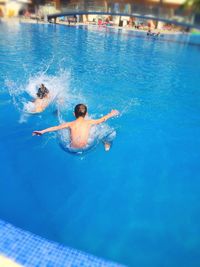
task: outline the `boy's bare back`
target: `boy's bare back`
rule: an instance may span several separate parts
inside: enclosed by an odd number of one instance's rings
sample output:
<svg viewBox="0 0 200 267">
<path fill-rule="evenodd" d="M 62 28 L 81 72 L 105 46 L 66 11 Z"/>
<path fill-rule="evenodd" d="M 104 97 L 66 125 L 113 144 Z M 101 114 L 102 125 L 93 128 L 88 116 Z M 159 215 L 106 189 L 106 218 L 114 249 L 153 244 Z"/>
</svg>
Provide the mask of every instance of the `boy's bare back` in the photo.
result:
<svg viewBox="0 0 200 267">
<path fill-rule="evenodd" d="M 76 117 L 76 120 L 71 122 L 64 123 L 58 126 L 48 128 L 44 130 L 40 131 L 35 131 L 34 130 L 33 135 L 41 135 L 45 133 L 59 130 L 67 128 L 69 128 L 70 131 L 71 145 L 72 148 L 83 148 L 88 145 L 88 141 L 90 130 L 92 125 L 96 125 L 101 123 L 113 117 L 118 115 L 120 113 L 116 110 L 113 110 L 109 113 L 101 118 L 96 120 L 86 120 L 85 117 L 87 113 L 87 108 L 84 104 L 80 104 L 75 107 L 75 111 L 74 113 Z"/>
<path fill-rule="evenodd" d="M 69 127 L 70 131 L 71 145 L 73 148 L 82 148 L 86 146 L 88 142 L 88 139 L 91 126 L 92 125 L 90 120 L 85 120 L 85 119 L 81 117 L 76 120 L 70 123 Z"/>
</svg>

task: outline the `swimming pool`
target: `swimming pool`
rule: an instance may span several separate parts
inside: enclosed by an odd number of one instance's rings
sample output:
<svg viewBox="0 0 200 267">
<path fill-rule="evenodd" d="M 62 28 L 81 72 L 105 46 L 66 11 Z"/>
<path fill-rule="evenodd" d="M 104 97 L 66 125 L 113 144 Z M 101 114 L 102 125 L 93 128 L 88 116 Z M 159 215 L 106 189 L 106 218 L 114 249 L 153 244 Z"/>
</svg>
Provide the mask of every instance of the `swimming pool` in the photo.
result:
<svg viewBox="0 0 200 267">
<path fill-rule="evenodd" d="M 0 218 L 10 222 L 17 226 L 47 238 L 90 253 L 131 266 L 199 266 L 200 262 L 199 248 L 200 244 L 200 204 L 199 187 L 200 167 L 199 163 L 200 151 L 200 95 L 199 91 L 200 77 L 200 46 L 168 42 L 161 39 L 137 38 L 136 34 L 111 29 L 88 27 L 67 27 L 58 25 L 6 24 L 1 23 L 0 30 L 1 74 L 0 79 L 1 93 L 0 110 L 0 159 L 1 165 L 0 188 Z M 82 102 L 87 103 L 91 117 L 98 117 L 114 108 L 121 112 L 121 117 L 108 121 L 108 125 L 116 130 L 117 134 L 110 152 L 106 154 L 101 144 L 87 154 L 75 156 L 64 151 L 59 144 L 60 139 L 54 134 L 38 137 L 31 137 L 32 131 L 58 124 L 62 120 L 73 120 L 72 110 L 75 104 Z M 59 95 L 59 99 L 41 115 L 29 116 L 23 112 L 23 106 L 30 98 L 34 87 L 42 81 L 54 92 Z"/>
</svg>

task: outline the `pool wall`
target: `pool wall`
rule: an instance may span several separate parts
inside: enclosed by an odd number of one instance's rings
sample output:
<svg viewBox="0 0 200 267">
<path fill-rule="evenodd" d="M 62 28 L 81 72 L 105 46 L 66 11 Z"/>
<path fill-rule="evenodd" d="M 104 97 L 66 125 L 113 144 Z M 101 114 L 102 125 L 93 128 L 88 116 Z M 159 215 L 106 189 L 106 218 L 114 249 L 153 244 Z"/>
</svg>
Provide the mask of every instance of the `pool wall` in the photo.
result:
<svg viewBox="0 0 200 267">
<path fill-rule="evenodd" d="M 7 222 L 0 220 L 0 254 L 9 259 L 23 266 L 32 267 L 60 267 L 71 266 L 75 267 L 82 266 L 82 267 L 87 266 L 98 267 L 96 266 L 115 267 L 122 267 L 122 265 L 104 260 L 83 252 L 67 247 L 65 247 L 57 243 L 50 241 L 28 232 L 15 227 Z M 9 264 L 9 266 L 3 265 L 7 267 L 14 266 Z"/>
</svg>

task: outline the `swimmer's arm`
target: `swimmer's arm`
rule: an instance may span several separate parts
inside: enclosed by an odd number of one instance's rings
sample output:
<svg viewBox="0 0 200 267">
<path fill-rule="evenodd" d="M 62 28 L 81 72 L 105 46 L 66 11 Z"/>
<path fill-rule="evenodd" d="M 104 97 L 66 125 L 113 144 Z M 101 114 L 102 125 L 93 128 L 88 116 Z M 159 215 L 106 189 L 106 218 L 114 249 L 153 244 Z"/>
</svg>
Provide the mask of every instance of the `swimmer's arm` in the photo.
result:
<svg viewBox="0 0 200 267">
<path fill-rule="evenodd" d="M 111 118 L 119 115 L 119 111 L 115 110 L 112 110 L 111 112 L 99 119 L 95 120 L 90 120 L 89 123 L 93 125 L 95 124 L 99 124 L 104 122 Z"/>
<path fill-rule="evenodd" d="M 40 131 L 33 131 L 32 135 L 40 135 L 44 134 L 48 132 L 52 132 L 64 129 L 70 127 L 71 123 L 70 122 L 68 123 L 64 123 L 58 126 L 51 127 Z"/>
</svg>

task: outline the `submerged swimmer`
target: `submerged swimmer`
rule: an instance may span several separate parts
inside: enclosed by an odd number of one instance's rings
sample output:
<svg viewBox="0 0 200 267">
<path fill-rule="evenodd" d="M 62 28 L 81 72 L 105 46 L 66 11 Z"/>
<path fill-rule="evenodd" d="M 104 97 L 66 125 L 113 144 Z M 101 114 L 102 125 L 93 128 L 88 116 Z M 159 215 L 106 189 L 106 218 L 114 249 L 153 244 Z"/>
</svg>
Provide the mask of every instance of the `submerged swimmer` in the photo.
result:
<svg viewBox="0 0 200 267">
<path fill-rule="evenodd" d="M 41 84 L 41 86 L 38 90 L 38 91 L 36 95 L 37 96 L 35 100 L 33 100 L 34 106 L 34 108 L 32 112 L 30 113 L 39 113 L 45 110 L 46 107 L 48 106 L 50 97 L 49 94 L 49 90 L 43 85 L 45 84 Z"/>
<path fill-rule="evenodd" d="M 35 131 L 34 130 L 33 135 L 41 135 L 45 133 L 50 132 L 57 131 L 62 129 L 69 128 L 70 132 L 70 136 L 71 142 L 70 144 L 71 148 L 80 149 L 82 149 L 86 147 L 88 143 L 89 135 L 91 127 L 94 125 L 100 124 L 111 118 L 116 116 L 120 113 L 116 110 L 112 110 L 111 112 L 99 119 L 94 120 L 92 119 L 86 120 L 85 117 L 87 113 L 87 107 L 83 104 L 77 104 L 74 110 L 74 114 L 76 118 L 76 120 L 69 122 L 64 123 L 58 126 L 52 127 L 39 131 Z M 103 141 L 106 152 L 110 149 L 111 144 L 109 142 Z"/>
</svg>

